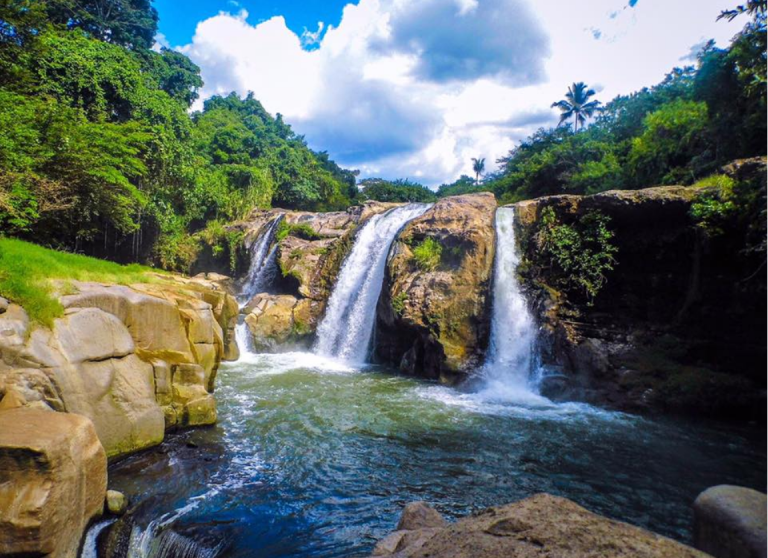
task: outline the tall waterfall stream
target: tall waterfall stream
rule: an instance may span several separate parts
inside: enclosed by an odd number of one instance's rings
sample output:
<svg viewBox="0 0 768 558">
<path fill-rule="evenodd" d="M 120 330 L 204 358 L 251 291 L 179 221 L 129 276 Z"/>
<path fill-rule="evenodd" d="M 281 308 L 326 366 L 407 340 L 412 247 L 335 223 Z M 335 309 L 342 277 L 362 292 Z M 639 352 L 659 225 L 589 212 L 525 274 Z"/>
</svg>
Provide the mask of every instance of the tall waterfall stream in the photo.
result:
<svg viewBox="0 0 768 558">
<path fill-rule="evenodd" d="M 163 446 L 122 460 L 110 467 L 110 487 L 124 492 L 135 505 L 129 515 L 130 539 L 126 555 L 132 558 L 288 556 L 336 557 L 368 554 L 377 540 L 394 529 L 404 503 L 425 499 L 449 517 L 460 517 L 486 506 L 503 504 L 541 491 L 567 497 L 589 509 L 689 543 L 691 536 L 691 502 L 702 489 L 715 484 L 731 483 L 764 488 L 765 452 L 761 433 L 744 426 L 637 417 L 574 403 L 555 404 L 538 395 L 534 324 L 516 280 L 517 263 L 512 210 L 501 208 L 497 214 L 498 247 L 494 281 L 492 337 L 480 385 L 470 392 L 417 381 L 364 362 L 373 326 L 373 317 L 391 241 L 406 222 L 424 212 L 425 206 L 407 206 L 373 218 L 362 228 L 344 265 L 319 332 L 315 353 L 254 354 L 220 367 L 217 383 L 219 422 L 215 427 L 170 434 Z M 241 302 L 259 290 L 271 255 L 275 221 L 253 245 L 253 261 Z M 96 525 L 83 555 L 95 555 Z"/>
</svg>

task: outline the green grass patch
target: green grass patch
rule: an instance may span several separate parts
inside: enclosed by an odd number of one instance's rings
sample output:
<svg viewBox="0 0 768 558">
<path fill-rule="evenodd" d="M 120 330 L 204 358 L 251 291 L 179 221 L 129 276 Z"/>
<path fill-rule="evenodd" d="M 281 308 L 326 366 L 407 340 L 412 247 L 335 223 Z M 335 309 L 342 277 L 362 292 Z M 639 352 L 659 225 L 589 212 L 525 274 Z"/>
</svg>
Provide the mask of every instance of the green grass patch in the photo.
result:
<svg viewBox="0 0 768 558">
<path fill-rule="evenodd" d="M 276 233 L 276 239 L 279 243 L 288 236 L 292 236 L 311 241 L 323 238 L 320 234 L 315 231 L 311 226 L 305 223 L 289 224 L 284 220 L 279 223 Z"/>
<path fill-rule="evenodd" d="M 434 271 L 439 265 L 441 261 L 443 248 L 441 244 L 435 239 L 429 237 L 425 239 L 413 249 L 413 256 L 418 267 L 424 271 Z"/>
<path fill-rule="evenodd" d="M 0 295 L 24 308 L 32 321 L 50 327 L 56 317 L 63 315 L 63 309 L 55 295 L 52 281 L 89 281 L 122 284 L 149 282 L 153 279 L 149 273 L 157 270 L 137 265 L 122 266 L 116 263 L 75 254 L 52 250 L 30 243 L 14 239 L 0 238 Z M 74 290 L 65 284 L 62 289 L 65 293 Z"/>
</svg>

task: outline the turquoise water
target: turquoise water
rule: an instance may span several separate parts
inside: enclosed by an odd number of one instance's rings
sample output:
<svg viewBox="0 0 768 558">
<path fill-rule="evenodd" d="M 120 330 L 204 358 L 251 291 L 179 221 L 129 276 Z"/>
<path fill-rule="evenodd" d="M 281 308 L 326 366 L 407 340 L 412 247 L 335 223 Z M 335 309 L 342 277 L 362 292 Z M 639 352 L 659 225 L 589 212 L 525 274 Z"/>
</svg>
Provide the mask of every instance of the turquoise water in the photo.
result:
<svg viewBox="0 0 768 558">
<path fill-rule="evenodd" d="M 554 404 L 534 396 L 518 403 L 494 400 L 492 393 L 473 394 L 388 374 L 376 368 L 352 369 L 310 354 L 259 355 L 221 367 L 218 380 L 219 425 L 173 435 L 163 447 L 119 462 L 110 468 L 110 487 L 124 491 L 134 503 L 142 502 L 133 514 L 137 532 L 150 530 L 154 537 L 169 530 L 220 556 L 366 556 L 377 540 L 393 529 L 404 503 L 425 499 L 449 517 L 458 517 L 491 505 L 506 503 L 542 491 L 568 497 L 591 510 L 647 528 L 682 541 L 690 541 L 692 501 L 700 491 L 714 484 L 733 483 L 765 490 L 766 468 L 765 433 L 756 427 L 641 418 L 577 404 Z"/>
</svg>

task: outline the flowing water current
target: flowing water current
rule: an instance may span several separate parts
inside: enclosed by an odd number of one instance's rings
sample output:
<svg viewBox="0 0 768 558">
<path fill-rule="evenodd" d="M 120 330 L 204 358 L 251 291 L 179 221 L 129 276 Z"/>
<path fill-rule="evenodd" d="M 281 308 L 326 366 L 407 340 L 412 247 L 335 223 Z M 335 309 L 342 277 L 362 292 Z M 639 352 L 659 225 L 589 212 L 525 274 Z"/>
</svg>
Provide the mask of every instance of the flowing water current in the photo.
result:
<svg viewBox="0 0 768 558">
<path fill-rule="evenodd" d="M 365 556 L 378 539 L 394 529 L 403 504 L 424 499 L 453 519 L 488 506 L 507 503 L 542 491 L 566 497 L 594 511 L 690 543 L 692 502 L 700 491 L 715 484 L 731 483 L 765 490 L 765 433 L 756 426 L 642 418 L 575 403 L 556 404 L 537 394 L 538 368 L 535 361 L 535 328 L 517 284 L 513 212 L 501 208 L 497 214 L 498 253 L 495 265 L 492 328 L 488 357 L 475 391 L 464 391 L 401 377 L 381 367 L 361 364 L 367 353 L 387 252 L 399 228 L 426 210 L 426 206 L 408 206 L 373 218 L 361 231 L 343 267 L 313 353 L 257 355 L 244 350 L 239 362 L 222 364 L 217 381 L 218 425 L 170 436 L 162 447 L 123 460 L 110 467 L 110 487 L 124 492 L 136 505 L 128 517 L 126 555 L 132 558 L 186 558 L 298 556 Z M 253 247 L 255 270 L 244 288 L 258 291 L 271 253 L 269 238 Z M 84 555 L 94 556 L 98 526 L 90 531 Z"/>
</svg>

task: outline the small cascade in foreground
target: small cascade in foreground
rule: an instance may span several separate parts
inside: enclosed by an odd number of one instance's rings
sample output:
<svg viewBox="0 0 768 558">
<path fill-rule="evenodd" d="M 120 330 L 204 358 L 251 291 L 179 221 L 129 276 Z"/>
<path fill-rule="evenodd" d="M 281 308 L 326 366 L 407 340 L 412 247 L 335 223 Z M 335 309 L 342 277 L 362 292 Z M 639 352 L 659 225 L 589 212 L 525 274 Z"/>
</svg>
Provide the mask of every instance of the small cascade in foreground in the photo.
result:
<svg viewBox="0 0 768 558">
<path fill-rule="evenodd" d="M 520 289 L 517 276 L 517 270 L 520 260 L 515 240 L 514 221 L 514 209 L 501 207 L 496 212 L 497 248 L 494 273 L 491 331 L 489 347 L 482 373 L 485 383 L 482 391 L 484 395 L 497 399 L 508 399 L 535 401 L 544 400 L 537 393 L 538 376 L 534 351 L 536 336 L 535 324 Z"/>
<path fill-rule="evenodd" d="M 277 244 L 273 242 L 278 227 L 284 216 L 280 215 L 267 225 L 265 230 L 256 240 L 251 248 L 251 260 L 247 276 L 243 283 L 240 293 L 237 297 L 238 302 L 241 309 L 248 303 L 253 296 L 263 291 L 273 278 L 276 267 L 273 262 L 276 256 Z M 238 317 L 238 323 L 235 330 L 236 342 L 242 356 L 251 354 L 251 345 L 250 332 L 242 314 Z"/>
<path fill-rule="evenodd" d="M 342 266 L 338 279 L 328 302 L 326 313 L 318 328 L 318 337 L 315 349 L 317 354 L 356 363 L 363 363 L 366 359 L 374 325 L 376 307 L 383 283 L 387 256 L 391 245 L 401 228 L 411 220 L 425 213 L 430 206 L 425 204 L 410 204 L 374 216 L 364 225 L 357 236 L 351 252 Z"/>
</svg>

